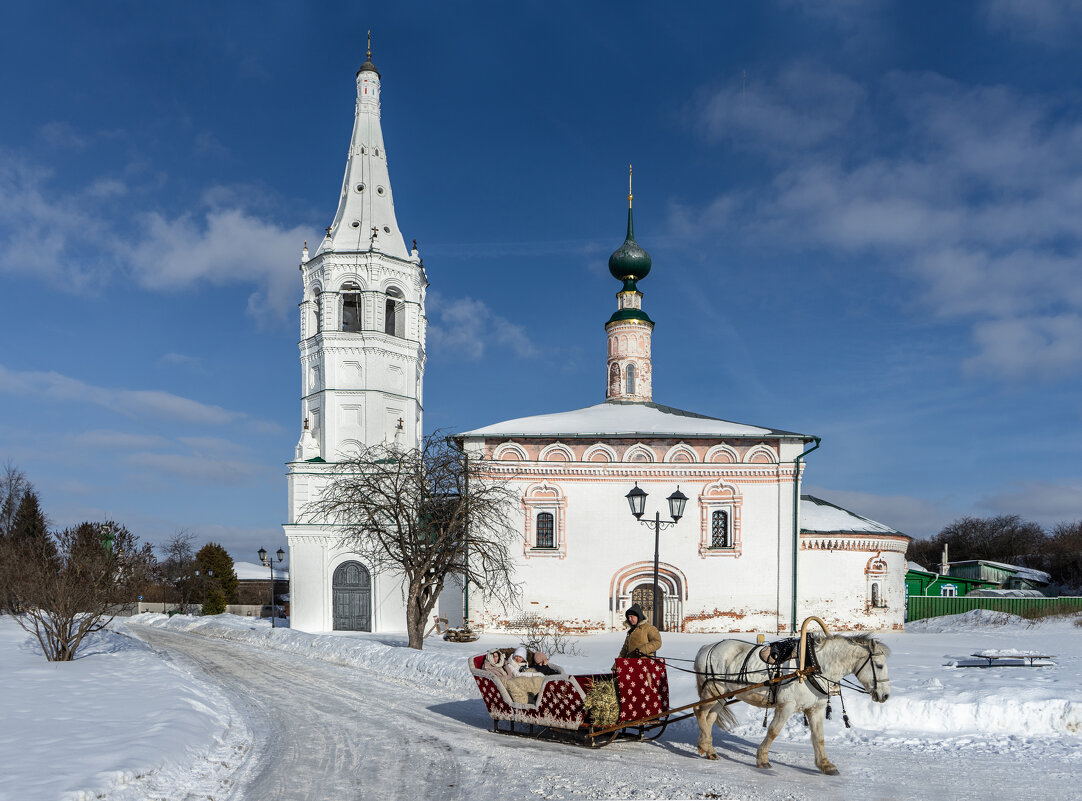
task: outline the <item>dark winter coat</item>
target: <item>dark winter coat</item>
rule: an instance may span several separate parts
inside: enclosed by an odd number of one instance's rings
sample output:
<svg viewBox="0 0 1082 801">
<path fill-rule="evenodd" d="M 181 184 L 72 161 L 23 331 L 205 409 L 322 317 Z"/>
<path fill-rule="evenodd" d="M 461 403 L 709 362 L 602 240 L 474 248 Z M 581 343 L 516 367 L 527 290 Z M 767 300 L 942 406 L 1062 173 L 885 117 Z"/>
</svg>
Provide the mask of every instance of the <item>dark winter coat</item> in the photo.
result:
<svg viewBox="0 0 1082 801">
<path fill-rule="evenodd" d="M 619 656 L 621 658 L 653 655 L 658 651 L 662 644 L 660 634 L 657 628 L 646 621 L 644 611 L 637 605 L 632 605 L 624 615 L 636 614 L 640 622 L 629 630 Z"/>
</svg>

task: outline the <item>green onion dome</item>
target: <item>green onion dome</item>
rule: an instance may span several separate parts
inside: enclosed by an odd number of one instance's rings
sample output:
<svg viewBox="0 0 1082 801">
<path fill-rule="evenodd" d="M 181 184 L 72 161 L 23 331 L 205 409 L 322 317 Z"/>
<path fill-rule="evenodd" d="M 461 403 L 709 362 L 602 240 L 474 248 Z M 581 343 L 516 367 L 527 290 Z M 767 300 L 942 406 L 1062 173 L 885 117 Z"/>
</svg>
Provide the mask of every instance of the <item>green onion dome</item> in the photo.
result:
<svg viewBox="0 0 1082 801">
<path fill-rule="evenodd" d="M 627 233 L 624 243 L 609 257 L 609 271 L 617 280 L 635 282 L 646 277 L 651 268 L 652 260 L 650 256 L 636 241 L 634 237 L 632 212 L 629 207 Z"/>
</svg>

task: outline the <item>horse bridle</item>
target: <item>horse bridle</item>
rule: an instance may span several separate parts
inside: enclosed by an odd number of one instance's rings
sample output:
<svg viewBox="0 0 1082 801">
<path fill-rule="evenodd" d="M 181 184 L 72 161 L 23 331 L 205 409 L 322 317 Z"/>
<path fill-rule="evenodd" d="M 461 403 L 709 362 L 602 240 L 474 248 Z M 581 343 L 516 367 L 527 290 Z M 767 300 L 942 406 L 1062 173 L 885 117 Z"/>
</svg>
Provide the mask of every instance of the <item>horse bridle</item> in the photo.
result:
<svg viewBox="0 0 1082 801">
<path fill-rule="evenodd" d="M 864 661 L 853 673 L 859 677 L 859 673 L 863 670 L 865 666 L 870 664 L 873 678 L 871 690 L 867 690 L 863 686 L 857 687 L 845 685 L 851 689 L 857 690 L 866 694 L 874 694 L 878 689 L 878 682 L 877 669 L 874 660 L 874 653 L 873 649 L 870 645 L 867 650 L 869 654 Z M 838 685 L 841 686 L 841 681 Z"/>
</svg>

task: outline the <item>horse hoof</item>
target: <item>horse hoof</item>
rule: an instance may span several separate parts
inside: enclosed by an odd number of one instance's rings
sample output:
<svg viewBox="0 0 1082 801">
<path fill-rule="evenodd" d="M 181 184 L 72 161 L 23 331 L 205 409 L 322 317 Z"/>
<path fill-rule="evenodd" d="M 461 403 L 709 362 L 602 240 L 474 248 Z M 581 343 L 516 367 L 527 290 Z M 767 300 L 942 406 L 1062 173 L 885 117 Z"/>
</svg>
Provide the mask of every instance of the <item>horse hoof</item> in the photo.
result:
<svg viewBox="0 0 1082 801">
<path fill-rule="evenodd" d="M 761 768 L 762 769 L 771 769 L 773 765 L 769 762 L 765 762 L 763 763 L 757 763 L 757 767 Z"/>
<path fill-rule="evenodd" d="M 840 774 L 839 770 L 835 766 L 831 766 L 822 769 L 822 772 L 827 775 L 835 776 Z"/>
</svg>

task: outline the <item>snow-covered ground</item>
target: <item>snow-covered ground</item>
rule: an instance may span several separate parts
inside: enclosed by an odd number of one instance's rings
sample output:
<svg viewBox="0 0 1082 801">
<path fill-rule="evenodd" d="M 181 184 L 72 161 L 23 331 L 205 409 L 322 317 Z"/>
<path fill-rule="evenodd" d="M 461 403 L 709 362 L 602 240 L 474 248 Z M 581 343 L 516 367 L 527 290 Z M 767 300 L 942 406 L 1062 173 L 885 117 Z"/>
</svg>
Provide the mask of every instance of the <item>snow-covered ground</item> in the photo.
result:
<svg viewBox="0 0 1082 801">
<path fill-rule="evenodd" d="M 246 755 L 251 732 L 221 690 L 191 676 L 139 640 L 119 631 L 96 632 L 71 663 L 48 663 L 37 642 L 7 616 L 0 616 L 0 800 L 70 799 L 76 801 L 105 797 L 117 801 L 206 797 L 230 786 L 233 772 Z"/>
<path fill-rule="evenodd" d="M 397 780 L 416 795 L 418 777 L 369 765 L 376 757 L 394 759 L 389 743 L 417 749 L 412 758 L 445 762 L 456 781 L 433 783 L 431 796 L 466 797 L 514 785 L 533 797 L 590 797 L 883 798 L 967 798 L 981 786 L 1010 794 L 1038 786 L 1044 799 L 1073 798 L 1082 766 L 1082 630 L 1065 618 L 1033 624 L 1003 615 L 980 612 L 913 623 L 906 634 L 887 634 L 892 695 L 885 705 L 848 692 L 846 704 L 854 729 L 844 729 L 838 713 L 827 725 L 827 751 L 844 775 L 824 778 L 815 772 L 806 728 L 794 718 L 776 743 L 773 772 L 754 768 L 754 746 L 762 738 L 762 713 L 737 704 L 739 728 L 730 736 L 715 728 L 714 741 L 723 759 L 715 764 L 696 758 L 694 720 L 672 726 L 656 744 L 617 744 L 598 753 L 555 743 L 533 743 L 486 732 L 487 715 L 465 666 L 466 656 L 517 641 L 508 636 L 487 636 L 475 644 L 454 644 L 430 637 L 422 653 L 405 648 L 405 636 L 368 634 L 311 635 L 232 615 L 202 618 L 145 614 L 131 620 L 131 630 L 174 659 L 171 664 L 116 633 L 102 640 L 104 648 L 68 666 L 47 665 L 8 620 L 0 626 L 0 703 L 22 713 L 5 717 L 0 754 L 21 756 L 9 769 L 0 799 L 52 798 L 76 789 L 101 789 L 107 799 L 186 797 L 200 783 L 183 766 L 207 766 L 209 754 L 230 745 L 235 753 L 212 778 L 218 790 L 198 790 L 210 799 L 288 797 L 261 751 L 275 751 L 270 762 L 310 765 L 336 793 L 334 770 L 393 797 Z M 313 732 L 343 730 L 351 733 L 326 744 L 333 752 L 312 763 L 258 732 L 278 725 L 289 739 L 289 721 L 311 707 Z M 578 654 L 553 658 L 572 673 L 606 670 L 623 639 L 616 633 L 575 639 Z M 1051 653 L 1053 666 L 960 667 L 979 651 Z M 664 655 L 691 658 L 699 646 L 720 636 L 666 634 Z M 670 670 L 673 704 L 694 700 L 694 677 Z M 126 793 L 141 772 L 154 779 L 160 795 Z M 368 703 L 378 707 L 379 728 L 358 722 L 356 707 Z M 642 762 L 658 774 L 653 784 L 628 780 Z M 349 684 L 343 710 L 334 709 L 334 688 Z M 229 772 L 242 762 L 235 793 L 228 790 Z M 252 729 L 256 731 L 252 755 L 240 756 Z M 278 698 L 286 723 L 270 720 Z M 166 782 L 175 780 L 177 793 L 164 792 Z M 309 797 L 320 798 L 318 781 Z"/>
</svg>

